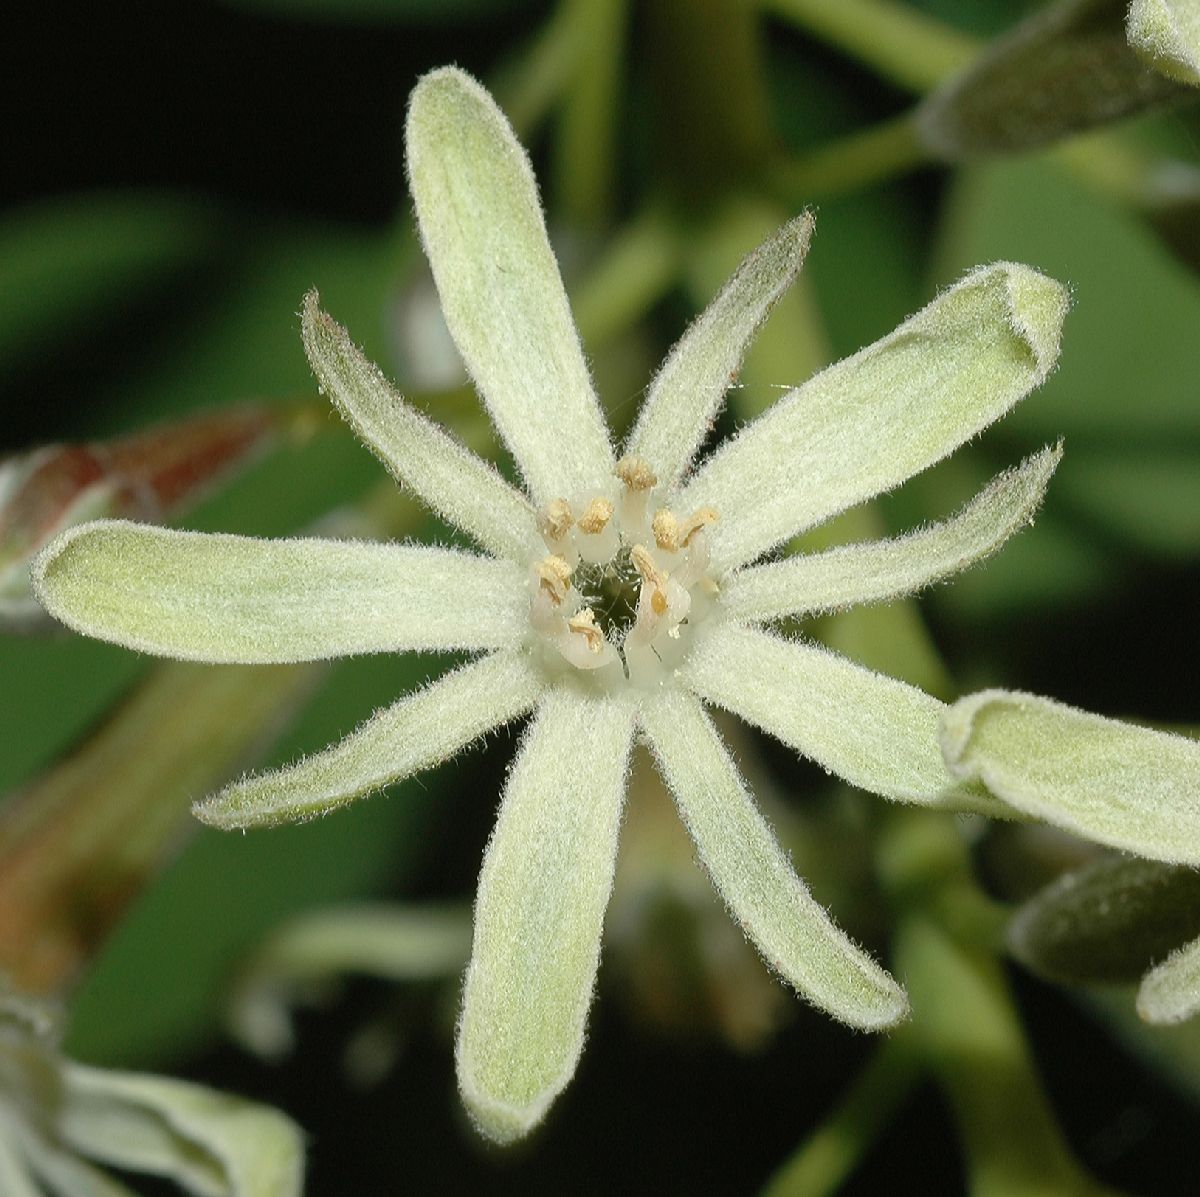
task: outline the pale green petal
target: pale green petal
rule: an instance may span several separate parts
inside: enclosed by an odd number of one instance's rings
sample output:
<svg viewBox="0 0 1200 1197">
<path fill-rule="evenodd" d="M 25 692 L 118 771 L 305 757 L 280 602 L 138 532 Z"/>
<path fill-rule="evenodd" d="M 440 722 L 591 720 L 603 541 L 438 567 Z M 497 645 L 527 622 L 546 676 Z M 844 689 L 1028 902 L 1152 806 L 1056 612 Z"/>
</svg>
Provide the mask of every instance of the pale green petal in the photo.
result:
<svg viewBox="0 0 1200 1197">
<path fill-rule="evenodd" d="M 460 1089 L 467 1107 L 483 1133 L 500 1142 L 515 1140 L 531 1130 L 573 1075 L 582 1047 L 598 964 L 604 911 L 611 891 L 634 717 L 632 704 L 619 698 L 590 698 L 565 685 L 550 692 L 529 731 L 508 782 L 498 820 L 485 857 L 478 890 L 472 958 L 466 976 L 456 1055 Z"/>
<path fill-rule="evenodd" d="M 471 940 L 471 913 L 468 905 L 360 905 L 322 909 L 298 916 L 271 933 L 242 970 L 229 1001 L 227 1020 L 231 1034 L 247 1049 L 267 1058 L 278 1058 L 291 1050 L 294 1040 L 290 1006 L 297 996 L 342 974 L 352 973 L 404 982 L 459 976 L 468 958 Z"/>
<path fill-rule="evenodd" d="M 379 457 L 399 482 L 411 488 L 424 503 L 494 553 L 526 563 L 539 544 L 533 510 L 525 496 L 502 479 L 491 466 L 464 447 L 443 429 L 408 405 L 375 365 L 364 356 L 340 325 L 320 309 L 317 293 L 312 290 L 305 298 L 302 316 L 303 337 L 309 361 L 325 393 L 368 447 Z"/>
<path fill-rule="evenodd" d="M 1175 863 L 1200 864 L 1200 742 L 1106 718 L 1030 694 L 992 690 L 962 698 L 944 713 L 940 739 L 949 769 L 962 779 L 982 782 L 997 798 L 1028 815 L 1054 823 L 1086 838 L 1149 857 Z"/>
<path fill-rule="evenodd" d="M 457 68 L 443 68 L 426 75 L 412 92 L 407 121 L 407 169 L 420 229 L 449 328 L 501 434 L 511 450 L 538 505 L 559 497 L 575 499 L 609 489 L 614 461 L 608 434 L 594 395 L 579 340 L 543 221 L 534 177 L 525 153 L 491 95 Z"/>
<path fill-rule="evenodd" d="M 542 676 L 523 655 L 499 653 L 467 664 L 379 712 L 344 739 L 321 752 L 280 769 L 243 778 L 194 806 L 193 813 L 206 824 L 228 830 L 273 825 L 312 818 L 442 761 L 494 727 L 522 715 L 532 707 L 542 689 Z"/>
<path fill-rule="evenodd" d="M 1137 998 L 1137 1012 L 1145 1021 L 1155 1024 L 1171 1024 L 1184 1021 L 1200 1013 L 1200 938 L 1179 948 L 1160 964 L 1148 972 L 1141 983 Z"/>
<path fill-rule="evenodd" d="M 736 620 L 769 620 L 901 597 L 964 569 L 990 555 L 1033 518 L 1061 456 L 1061 448 L 1048 448 L 1033 456 L 1016 469 L 1001 474 L 964 509 L 945 523 L 931 525 L 901 538 L 852 544 L 813 554 L 803 554 L 733 573 L 722 586 L 721 609 Z"/>
<path fill-rule="evenodd" d="M 214 663 L 284 663 L 383 651 L 496 648 L 516 644 L 526 632 L 528 604 L 522 571 L 513 564 L 434 547 L 316 539 L 264 540 L 234 535 L 193 533 L 119 521 L 99 521 L 66 530 L 33 563 L 35 595 L 51 614 L 77 631 L 148 653 Z"/>
<path fill-rule="evenodd" d="M 35 1197 L 43 1197 L 48 1194 L 52 1197 L 138 1197 L 133 1190 L 109 1176 L 98 1168 L 68 1151 L 56 1146 L 31 1128 L 25 1127 L 20 1135 L 32 1170 L 39 1178 L 43 1187 L 36 1187 L 28 1190 L 18 1187 L 9 1188 L 9 1178 L 0 1165 L 0 1192 L 6 1197 L 21 1197 L 28 1192 Z"/>
<path fill-rule="evenodd" d="M 704 865 L 735 919 L 772 967 L 800 993 L 838 1019 L 861 1029 L 882 1029 L 905 1018 L 909 1005 L 901 987 L 835 925 L 794 871 L 771 830 L 744 787 L 732 760 L 698 701 L 690 695 L 667 691 L 643 706 L 640 720 Z"/>
<path fill-rule="evenodd" d="M 0 1192 L 9 1197 L 44 1197 L 43 1189 L 36 1183 L 30 1171 L 26 1153 L 18 1142 L 16 1135 L 10 1135 L 10 1128 L 0 1123 Z"/>
<path fill-rule="evenodd" d="M 680 680 L 702 698 L 728 710 L 764 730 L 855 786 L 897 801 L 993 813 L 1005 811 L 1001 804 L 958 785 L 947 771 L 938 748 L 938 718 L 945 705 L 912 686 L 871 671 L 815 645 L 780 638 L 758 629 L 719 624 L 701 634 L 680 671 Z"/>
<path fill-rule="evenodd" d="M 939 460 L 1005 412 L 1045 378 L 1056 362 L 1068 298 L 1065 287 L 1027 267 L 1003 262 L 975 270 L 882 340 L 825 370 L 789 394 L 711 458 L 684 489 L 676 505 L 681 510 L 712 506 L 720 516 L 710 543 L 715 568 L 725 570 L 753 559 L 773 546 L 852 505 L 887 490 Z"/>
<path fill-rule="evenodd" d="M 1171 79 L 1193 85 L 1200 83 L 1200 6 L 1193 0 L 1132 0 L 1127 15 L 1127 33 L 1131 46 L 1153 67 Z"/>
<path fill-rule="evenodd" d="M 750 342 L 801 268 L 811 240 L 814 220 L 807 212 L 787 224 L 751 254 L 677 344 L 652 383 L 625 451 L 648 461 L 662 485 L 672 487 L 686 469 L 710 429 L 721 402 L 732 383 Z"/>
<path fill-rule="evenodd" d="M 57 1126 L 63 1141 L 90 1158 L 124 1169 L 169 1177 L 199 1197 L 299 1197 L 303 1186 L 304 1160 L 302 1132 L 289 1118 L 270 1108 L 192 1084 L 161 1077 L 95 1069 L 67 1061 L 63 1070 L 64 1091 Z"/>
</svg>

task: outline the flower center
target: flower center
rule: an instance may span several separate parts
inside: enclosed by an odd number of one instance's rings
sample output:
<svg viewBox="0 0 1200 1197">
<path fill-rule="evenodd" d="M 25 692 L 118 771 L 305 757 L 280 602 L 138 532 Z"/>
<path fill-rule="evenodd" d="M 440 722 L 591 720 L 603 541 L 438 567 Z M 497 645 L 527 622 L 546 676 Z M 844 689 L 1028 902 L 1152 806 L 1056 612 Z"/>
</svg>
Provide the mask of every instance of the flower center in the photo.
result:
<svg viewBox="0 0 1200 1197">
<path fill-rule="evenodd" d="M 554 499 L 541 514 L 540 529 L 549 554 L 531 566 L 531 622 L 550 664 L 588 672 L 601 685 L 654 684 L 686 655 L 696 623 L 705 615 L 717 588 L 708 573 L 707 527 L 718 518 L 712 509 L 702 509 L 681 520 L 665 505 L 652 511 L 651 497 L 658 480 L 648 466 L 637 458 L 624 458 L 615 470 L 621 486 L 615 502 L 603 495 L 576 501 Z"/>
</svg>

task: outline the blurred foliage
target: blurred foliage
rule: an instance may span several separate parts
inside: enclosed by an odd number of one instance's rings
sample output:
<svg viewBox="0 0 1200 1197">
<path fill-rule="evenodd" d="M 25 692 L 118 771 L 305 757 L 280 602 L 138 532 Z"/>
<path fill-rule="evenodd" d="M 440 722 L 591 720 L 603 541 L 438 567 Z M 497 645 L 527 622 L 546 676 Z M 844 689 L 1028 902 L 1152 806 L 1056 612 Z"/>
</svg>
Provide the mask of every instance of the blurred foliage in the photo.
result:
<svg viewBox="0 0 1200 1197">
<path fill-rule="evenodd" d="M 761 18 L 743 0 L 646 0 L 589 25 L 586 4 L 501 0 L 217 0 L 195 7 L 195 36 L 168 40 L 143 3 L 115 4 L 97 28 L 72 9 L 9 41 L 14 126 L 25 130 L 43 108 L 80 140 L 31 163 L 0 214 L 0 381 L 5 449 L 98 438 L 229 403 L 317 404 L 295 313 L 309 287 L 389 373 L 401 375 L 412 341 L 404 323 L 419 258 L 399 169 L 404 96 L 420 71 L 453 59 L 498 85 L 531 145 L 594 367 L 615 425 L 626 424 L 650 369 L 741 253 L 804 202 L 818 206 L 817 234 L 804 276 L 739 379 L 722 430 L 762 409 L 804 374 L 881 336 L 970 265 L 1002 257 L 1027 262 L 1072 286 L 1061 370 L 997 430 L 842 526 L 847 540 L 947 516 L 999 469 L 1062 435 L 1067 451 L 1039 521 L 995 558 L 924 600 L 827 619 L 814 629 L 842 651 L 947 695 L 973 681 L 1038 688 L 1113 711 L 1195 723 L 1200 646 L 1193 619 L 1200 582 L 1200 281 L 1180 246 L 1200 241 L 1200 209 L 1181 208 L 1168 243 L 1109 168 L 1122 155 L 1195 159 L 1195 112 L 1182 107 L 1058 149 L 956 169 L 924 160 L 892 132 L 942 68 L 897 77 L 895 42 L 848 39 L 802 16 L 823 6 L 774 0 Z M 685 1035 L 664 1049 L 639 1020 L 602 1013 L 576 1086 L 544 1136 L 513 1162 L 462 1152 L 448 1047 L 412 1045 L 381 1097 L 332 1099 L 317 1024 L 299 1019 L 301 1070 L 276 1077 L 212 1049 L 224 986 L 255 943 L 290 916 L 356 898 L 461 898 L 471 892 L 511 735 L 498 744 L 319 823 L 242 837 L 196 832 L 170 870 L 140 898 L 83 985 L 72 1011 L 68 1049 L 93 1063 L 192 1067 L 289 1107 L 307 1124 L 333 1106 L 321 1151 L 348 1109 L 350 1148 L 329 1149 L 313 1193 L 371 1191 L 372 1178 L 405 1167 L 411 1187 L 595 1192 L 705 1183 L 715 1191 L 746 1191 L 765 1180 L 819 1122 L 862 1128 L 857 1090 L 842 1094 L 866 1047 L 800 1009 L 762 1053 L 740 1058 L 710 1045 L 722 1029 L 748 1051 L 778 1019 L 755 976 L 740 1020 L 728 1013 L 742 961 L 686 1010 L 687 976 L 657 981 L 640 961 L 656 935 L 672 936 L 687 968 L 732 949 L 677 934 L 692 891 L 676 877 L 665 908 L 642 896 L 621 909 L 618 975 L 635 969 Z M 884 900 L 864 873 L 878 820 L 811 770 L 752 742 L 787 809 L 787 832 L 819 898 L 881 953 L 894 930 L 887 903 L 909 903 L 901 939 L 918 1005 L 925 986 L 957 1017 L 917 1028 L 950 1095 L 950 1113 L 925 1092 L 920 1119 L 873 1127 L 851 1154 L 806 1155 L 797 1192 L 829 1191 L 851 1173 L 865 1193 L 905 1184 L 951 1192 L 1002 1144 L 995 1134 L 957 1149 L 949 1118 L 978 1118 L 989 1097 L 978 1073 L 956 1072 L 954 1035 L 991 1037 L 1019 1061 L 997 1100 L 1015 1109 L 1034 1085 L 1038 1129 L 1059 1176 L 1076 1177 L 1047 1115 L 999 963 L 996 910 L 963 880 L 971 863 L 958 837 L 905 840 L 945 864 L 951 893 L 911 895 L 896 867 Z M 1049 991 L 1022 981 L 1018 997 L 1073 1152 L 1114 1182 L 1169 1193 L 1197 1115 L 1170 1100 Z M 145 670 L 131 653 L 66 637 L 0 640 L 0 791 L 12 790 L 63 754 Z M 188 518 L 188 526 L 270 535 L 293 532 L 361 495 L 383 475 L 332 414 L 316 416 L 316 435 L 259 463 Z M 438 661 L 376 658 L 341 664 L 264 764 L 318 748 L 436 669 Z M 1013 0 L 827 1 L 847 27 L 890 13 L 950 24 L 958 48 L 1005 30 L 1034 6 Z M 771 181 L 775 160 L 803 170 L 867 132 L 878 148 L 810 195 Z M 923 1071 L 901 1052 L 863 1073 L 863 1093 L 902 1112 Z M 1150 1109 L 1151 1129 L 1114 1149 L 1111 1126 L 1126 1095 Z M 469 408 L 458 389 L 414 398 L 451 423 Z M 353 1019 L 391 1009 L 380 988 L 348 987 Z M 1200 1093 L 1191 1056 L 1138 1047 Z M 96 59 L 113 88 L 91 107 L 77 89 Z M 703 163 L 737 145 L 738 167 L 721 172 Z M 975 1004 L 955 1010 L 951 987 L 964 977 Z M 665 122 L 664 80 L 681 83 Z M 736 58 L 761 65 L 752 79 L 736 75 Z"/>
</svg>

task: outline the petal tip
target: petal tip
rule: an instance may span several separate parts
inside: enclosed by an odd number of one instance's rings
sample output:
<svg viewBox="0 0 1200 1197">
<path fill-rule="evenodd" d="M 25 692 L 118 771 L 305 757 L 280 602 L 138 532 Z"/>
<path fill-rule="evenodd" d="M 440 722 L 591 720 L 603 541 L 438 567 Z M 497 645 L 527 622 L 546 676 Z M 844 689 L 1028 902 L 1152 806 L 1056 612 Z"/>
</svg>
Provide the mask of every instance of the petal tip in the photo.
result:
<svg viewBox="0 0 1200 1197">
<path fill-rule="evenodd" d="M 536 1129 L 543 1120 L 558 1090 L 554 1089 L 538 1095 L 529 1103 L 517 1104 L 484 1091 L 470 1075 L 460 1058 L 458 1072 L 459 1089 L 464 1105 L 473 1124 L 481 1135 L 500 1146 L 509 1146 L 526 1137 Z"/>
<path fill-rule="evenodd" d="M 1025 265 L 1005 262 L 997 264 L 996 269 L 1003 272 L 1008 304 L 1010 322 L 1014 332 L 1023 340 L 1034 358 L 1038 383 L 1048 376 L 1058 359 L 1063 325 L 1070 305 L 1070 293 L 1067 287 L 1050 277 Z"/>
</svg>

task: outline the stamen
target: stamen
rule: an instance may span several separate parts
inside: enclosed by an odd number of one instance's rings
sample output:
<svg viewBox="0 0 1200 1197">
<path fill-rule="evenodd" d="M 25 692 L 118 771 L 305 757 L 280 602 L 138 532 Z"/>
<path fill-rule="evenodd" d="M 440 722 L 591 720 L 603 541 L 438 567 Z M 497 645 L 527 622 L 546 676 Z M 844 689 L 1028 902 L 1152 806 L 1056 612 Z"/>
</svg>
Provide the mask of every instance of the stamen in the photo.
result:
<svg viewBox="0 0 1200 1197">
<path fill-rule="evenodd" d="M 539 581 L 539 588 L 546 592 L 555 606 L 561 605 L 569 588 L 572 570 L 564 558 L 556 555 L 550 555 L 538 562 L 535 568 Z"/>
<path fill-rule="evenodd" d="M 648 463 L 642 459 L 633 455 L 626 455 L 616 464 L 615 471 L 618 478 L 632 491 L 648 491 L 657 485 L 658 479 L 654 472 Z"/>
<path fill-rule="evenodd" d="M 613 502 L 601 497 L 591 499 L 578 521 L 578 526 L 581 532 L 591 535 L 596 535 L 602 532 L 612 517 L 614 510 Z"/>
<path fill-rule="evenodd" d="M 558 498 L 551 501 L 540 515 L 539 520 L 539 530 L 546 539 L 553 542 L 561 540 L 569 531 L 574 522 L 573 516 L 569 505 L 565 499 Z"/>
<path fill-rule="evenodd" d="M 715 509 L 710 507 L 701 507 L 684 521 L 680 527 L 682 545 L 687 546 L 695 534 L 707 526 L 717 521 L 718 515 Z"/>
<path fill-rule="evenodd" d="M 666 588 L 669 575 L 658 568 L 649 552 L 644 546 L 635 545 L 631 551 L 631 558 L 644 582 L 652 587 L 651 606 L 656 615 L 663 615 L 669 609 Z"/>
<path fill-rule="evenodd" d="M 567 625 L 571 632 L 581 635 L 585 638 L 588 650 L 593 654 L 601 653 L 605 644 L 605 638 L 601 629 L 596 626 L 594 613 L 591 607 L 585 607 L 578 612 L 567 621 Z"/>
<path fill-rule="evenodd" d="M 666 509 L 661 509 L 655 513 L 652 522 L 652 531 L 658 546 L 665 551 L 676 552 L 680 546 L 680 525 L 673 513 Z"/>
</svg>

